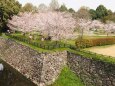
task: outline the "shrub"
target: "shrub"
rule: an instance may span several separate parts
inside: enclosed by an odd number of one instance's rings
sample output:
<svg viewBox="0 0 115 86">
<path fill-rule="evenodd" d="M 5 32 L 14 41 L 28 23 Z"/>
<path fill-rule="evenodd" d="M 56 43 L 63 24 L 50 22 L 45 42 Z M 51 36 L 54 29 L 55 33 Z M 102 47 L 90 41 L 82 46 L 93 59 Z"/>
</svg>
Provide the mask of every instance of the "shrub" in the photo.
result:
<svg viewBox="0 0 115 86">
<path fill-rule="evenodd" d="M 86 48 L 95 46 L 99 46 L 108 45 L 115 44 L 115 37 L 105 37 L 107 38 L 103 38 L 91 39 L 85 39 L 79 40 L 81 39 L 76 40 L 76 46 L 79 48 Z"/>
</svg>

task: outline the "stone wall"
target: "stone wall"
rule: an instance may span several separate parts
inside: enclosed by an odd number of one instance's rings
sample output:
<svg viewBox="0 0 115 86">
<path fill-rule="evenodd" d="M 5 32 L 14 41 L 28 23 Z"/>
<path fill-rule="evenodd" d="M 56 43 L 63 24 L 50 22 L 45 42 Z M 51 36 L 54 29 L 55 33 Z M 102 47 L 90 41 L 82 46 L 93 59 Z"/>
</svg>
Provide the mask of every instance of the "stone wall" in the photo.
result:
<svg viewBox="0 0 115 86">
<path fill-rule="evenodd" d="M 42 56 L 44 58 L 43 63 L 42 71 L 41 80 L 41 84 L 44 84 L 46 81 L 47 83 L 45 84 L 48 84 L 49 85 L 57 79 L 61 71 L 66 64 L 67 62 L 66 63 L 67 59 L 66 61 L 67 56 L 67 52 L 65 51 L 61 52 L 57 52 L 50 54 L 52 53 L 48 54 L 42 54 L 41 58 Z"/>
<path fill-rule="evenodd" d="M 0 38 L 0 57 L 14 68 L 24 75 L 25 76 L 30 79 L 36 84 L 39 86 L 44 86 L 52 84 L 57 78 L 59 75 L 63 67 L 63 66 L 68 65 L 73 72 L 80 77 L 83 82 L 84 82 L 85 86 L 115 86 L 115 64 L 108 63 L 92 59 L 80 56 L 69 52 L 63 51 L 63 52 L 45 53 L 39 53 L 36 51 L 28 47 L 22 45 L 12 40 L 8 39 Z"/>
<path fill-rule="evenodd" d="M 71 53 L 68 52 L 67 63 L 71 70 L 73 70 L 76 74 L 77 75 L 80 77 L 83 82 L 84 82 L 85 86 L 115 86 L 115 64 L 108 63 L 96 60 L 91 59 L 84 57 Z"/>
<path fill-rule="evenodd" d="M 43 86 L 48 85 L 53 83 L 57 78 L 63 67 L 66 63 L 67 52 L 66 51 L 62 52 L 48 53 L 50 54 L 46 53 L 43 53 L 41 54 L 34 50 L 28 47 L 22 45 L 10 39 L 8 39 L 0 38 L 0 55 L 1 59 L 5 61 L 25 76 L 33 81 L 35 84 Z"/>
</svg>

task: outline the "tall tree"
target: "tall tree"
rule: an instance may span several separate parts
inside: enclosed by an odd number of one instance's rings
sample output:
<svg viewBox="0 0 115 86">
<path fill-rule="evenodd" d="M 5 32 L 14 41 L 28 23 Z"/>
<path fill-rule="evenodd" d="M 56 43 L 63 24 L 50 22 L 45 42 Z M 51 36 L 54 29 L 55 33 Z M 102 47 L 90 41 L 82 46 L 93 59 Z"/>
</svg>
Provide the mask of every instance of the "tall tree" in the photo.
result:
<svg viewBox="0 0 115 86">
<path fill-rule="evenodd" d="M 111 10 L 105 9 L 107 8 L 102 5 L 100 5 L 95 9 L 97 10 L 91 9 L 89 10 L 91 11 L 89 11 L 91 15 L 92 19 L 92 20 L 99 19 L 103 22 L 105 23 L 107 21 L 105 20 L 109 20 L 109 18 L 112 19 L 113 15 L 112 17 L 113 13 Z"/>
<path fill-rule="evenodd" d="M 69 10 L 67 8 L 64 3 L 62 6 L 61 4 L 61 8 L 60 6 L 59 11 L 64 12 Z"/>
<path fill-rule="evenodd" d="M 76 16 L 77 18 L 88 19 L 92 18 L 91 17 L 89 12 L 89 8 L 85 7 L 82 7 L 77 11 Z"/>
<path fill-rule="evenodd" d="M 75 13 L 75 10 L 71 8 L 68 10 L 70 13 Z"/>
<path fill-rule="evenodd" d="M 22 6 L 22 12 L 37 12 L 37 7 L 30 3 L 26 3 L 24 6 L 23 8 Z"/>
<path fill-rule="evenodd" d="M 59 9 L 59 5 L 58 0 L 52 0 L 50 4 L 50 10 L 55 11 Z"/>
<path fill-rule="evenodd" d="M 108 15 L 112 15 L 113 13 L 109 8 L 108 13 Z"/>
<path fill-rule="evenodd" d="M 115 14 L 113 12 L 113 14 L 106 16 L 101 20 L 105 23 L 108 21 L 112 21 L 115 22 Z"/>
<path fill-rule="evenodd" d="M 70 13 L 58 12 L 40 12 L 42 13 L 37 13 L 33 14 L 29 13 L 26 13 L 21 16 L 13 16 L 13 19 L 9 21 L 9 25 L 8 23 L 9 27 L 11 27 L 13 31 L 14 30 L 25 32 L 40 31 L 42 35 L 45 35 L 52 36 L 52 39 L 55 40 L 66 39 L 66 38 L 68 39 L 72 37 L 74 33 L 74 29 L 76 26 L 76 21 L 72 16 Z M 16 27 L 18 28 L 15 28 Z"/>
<path fill-rule="evenodd" d="M 92 19 L 92 20 L 97 19 L 97 14 L 95 10 L 94 9 L 90 9 L 90 11 L 89 11 L 91 15 Z"/>
<path fill-rule="evenodd" d="M 5 31 L 7 28 L 7 21 L 9 18 L 10 20 L 12 16 L 18 14 L 19 10 L 20 12 L 21 4 L 16 0 L 0 0 L 0 31 Z"/>
<path fill-rule="evenodd" d="M 108 10 L 106 9 L 107 8 L 102 5 L 99 5 L 96 10 L 97 16 L 97 18 L 103 19 L 102 18 L 108 15 Z"/>
<path fill-rule="evenodd" d="M 47 11 L 48 9 L 48 7 L 44 4 L 40 4 L 38 8 L 40 12 L 41 11 Z"/>
</svg>

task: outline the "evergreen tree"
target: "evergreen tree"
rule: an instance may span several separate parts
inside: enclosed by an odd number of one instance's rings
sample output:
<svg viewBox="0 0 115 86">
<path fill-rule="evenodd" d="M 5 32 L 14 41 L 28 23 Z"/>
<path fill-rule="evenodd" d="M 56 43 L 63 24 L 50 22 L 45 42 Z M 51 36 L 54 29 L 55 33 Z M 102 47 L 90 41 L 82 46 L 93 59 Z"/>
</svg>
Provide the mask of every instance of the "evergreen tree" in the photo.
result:
<svg viewBox="0 0 115 86">
<path fill-rule="evenodd" d="M 99 5 L 96 10 L 97 18 L 103 19 L 102 18 L 108 15 L 108 10 L 106 9 L 107 8 L 102 5 Z"/>
<path fill-rule="evenodd" d="M 71 8 L 68 10 L 70 13 L 75 13 L 75 10 Z"/>
<path fill-rule="evenodd" d="M 61 4 L 61 8 L 60 6 L 59 11 L 64 12 L 69 10 L 67 8 L 64 3 L 62 6 Z"/>
<path fill-rule="evenodd" d="M 91 9 L 90 9 L 89 13 L 91 14 L 92 20 L 97 19 L 97 15 L 95 10 Z"/>
<path fill-rule="evenodd" d="M 20 12 L 21 5 L 18 1 L 14 0 L 0 0 L 0 32 L 3 31 L 5 31 L 7 28 L 7 20 L 12 18 L 12 16 L 18 14 L 19 10 Z"/>
</svg>

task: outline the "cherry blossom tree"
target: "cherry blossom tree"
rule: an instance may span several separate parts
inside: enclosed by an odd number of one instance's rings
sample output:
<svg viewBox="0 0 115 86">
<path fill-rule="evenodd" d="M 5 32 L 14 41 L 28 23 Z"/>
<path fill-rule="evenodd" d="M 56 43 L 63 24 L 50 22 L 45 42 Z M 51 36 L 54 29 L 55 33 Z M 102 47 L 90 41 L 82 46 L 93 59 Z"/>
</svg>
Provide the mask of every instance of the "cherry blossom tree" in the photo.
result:
<svg viewBox="0 0 115 86">
<path fill-rule="evenodd" d="M 39 31 L 42 35 L 46 35 L 47 34 L 48 36 L 52 36 L 52 39 L 55 40 L 66 39 L 70 38 L 73 34 L 74 33 L 74 29 L 76 26 L 76 22 L 74 18 L 72 18 L 72 15 L 68 13 L 54 12 L 42 12 L 40 13 L 24 13 L 20 14 L 17 16 L 13 16 L 12 20 L 9 20 L 8 26 L 13 30 L 15 30 L 25 32 Z"/>
<path fill-rule="evenodd" d="M 55 11 L 59 9 L 59 5 L 58 0 L 52 0 L 50 4 L 49 4 L 50 6 L 50 10 Z"/>
<path fill-rule="evenodd" d="M 90 27 L 95 29 L 104 28 L 104 23 L 102 23 L 102 22 L 98 20 L 93 20 L 95 21 L 91 21 L 91 23 Z"/>
<path fill-rule="evenodd" d="M 39 12 L 44 12 L 48 11 L 49 8 L 44 4 L 42 4 L 44 3 L 40 4 L 38 8 L 39 10 Z"/>
<path fill-rule="evenodd" d="M 115 32 L 115 23 L 111 22 L 110 21 L 105 24 L 98 20 L 94 20 L 94 22 L 93 20 L 90 26 L 90 28 L 97 29 L 101 29 L 107 33 L 107 37 L 110 33 Z"/>
<path fill-rule="evenodd" d="M 82 19 L 78 19 L 77 24 L 78 29 L 79 27 L 80 33 L 80 37 L 82 40 L 84 33 L 84 31 L 89 31 L 91 23 L 91 21 L 89 20 L 84 19 L 80 18 Z"/>
<path fill-rule="evenodd" d="M 106 32 L 108 37 L 109 33 L 115 32 L 115 23 L 111 22 L 109 22 L 105 24 L 98 20 L 93 20 L 95 21 L 83 19 L 79 19 L 77 22 L 77 26 L 78 26 L 81 32 L 80 31 L 81 35 L 80 35 L 82 39 L 84 32 L 85 31 L 90 32 L 90 30 L 94 30 L 92 31 L 98 30 L 102 30 Z"/>
<path fill-rule="evenodd" d="M 108 37 L 110 33 L 115 32 L 115 23 L 109 21 L 109 23 L 108 21 L 106 25 L 105 23 L 105 28 L 104 26 L 105 30 L 105 31 L 107 34 Z"/>
</svg>

